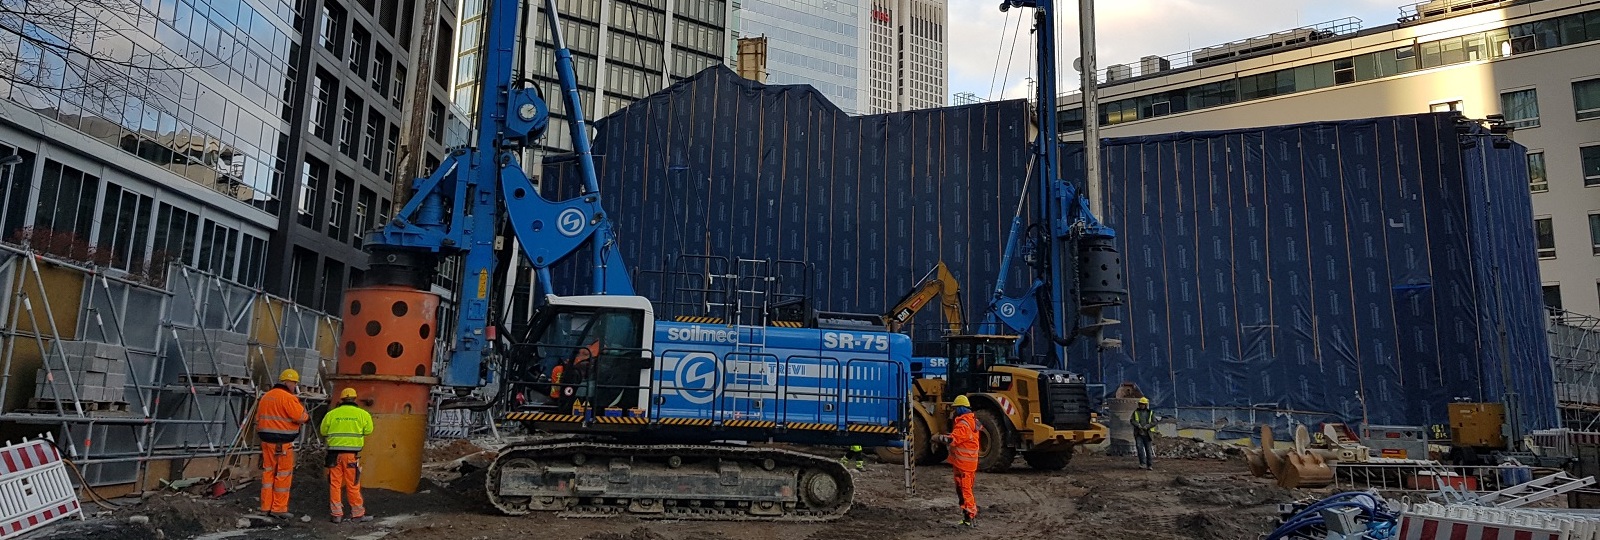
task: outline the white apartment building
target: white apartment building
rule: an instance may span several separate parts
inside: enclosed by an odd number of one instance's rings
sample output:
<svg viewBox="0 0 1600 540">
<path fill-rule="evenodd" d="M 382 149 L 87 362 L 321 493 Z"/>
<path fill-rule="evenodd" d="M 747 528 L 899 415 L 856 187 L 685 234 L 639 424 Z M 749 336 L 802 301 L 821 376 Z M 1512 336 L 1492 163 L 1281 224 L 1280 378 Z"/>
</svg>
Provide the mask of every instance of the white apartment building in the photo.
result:
<svg viewBox="0 0 1600 540">
<path fill-rule="evenodd" d="M 1535 224 L 1505 224 L 1535 228 L 1546 304 L 1582 314 L 1600 314 L 1600 0 L 1440 0 L 1418 5 L 1401 22 L 1358 31 L 1348 26 L 1305 28 L 1198 50 L 1179 58 L 1147 58 L 1135 65 L 1112 65 L 1099 97 L 1103 137 L 1239 128 L 1453 110 L 1475 119 L 1498 114 L 1516 129 L 1512 137 L 1527 147 Z M 1082 120 L 1081 94 L 1061 97 L 1062 129 L 1081 139 Z"/>
</svg>

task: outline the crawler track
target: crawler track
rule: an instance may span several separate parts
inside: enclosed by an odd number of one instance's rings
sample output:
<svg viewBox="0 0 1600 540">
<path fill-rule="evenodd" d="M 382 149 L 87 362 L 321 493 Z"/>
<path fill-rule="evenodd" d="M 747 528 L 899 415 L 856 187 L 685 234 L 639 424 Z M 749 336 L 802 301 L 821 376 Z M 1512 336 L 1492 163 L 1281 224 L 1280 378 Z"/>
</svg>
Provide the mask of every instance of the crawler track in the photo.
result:
<svg viewBox="0 0 1600 540">
<path fill-rule="evenodd" d="M 646 518 L 736 521 L 816 522 L 836 519 L 847 513 L 854 495 L 853 479 L 845 466 L 826 458 L 787 450 L 726 445 L 641 445 L 588 441 L 558 440 L 521 443 L 505 447 L 489 469 L 486 485 L 491 502 L 505 514 L 523 515 L 535 512 L 553 512 L 562 517 L 603 517 L 625 514 Z"/>
</svg>

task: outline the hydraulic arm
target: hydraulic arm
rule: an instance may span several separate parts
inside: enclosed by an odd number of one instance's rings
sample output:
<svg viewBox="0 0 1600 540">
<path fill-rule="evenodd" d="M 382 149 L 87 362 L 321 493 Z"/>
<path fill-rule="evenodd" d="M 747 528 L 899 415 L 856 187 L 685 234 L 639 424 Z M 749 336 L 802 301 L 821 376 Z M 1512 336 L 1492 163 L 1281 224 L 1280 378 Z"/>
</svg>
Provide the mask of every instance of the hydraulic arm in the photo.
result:
<svg viewBox="0 0 1600 540">
<path fill-rule="evenodd" d="M 940 306 L 949 335 L 964 333 L 964 318 L 959 298 L 959 284 L 942 260 L 925 276 L 898 302 L 884 316 L 885 324 L 891 332 L 899 332 L 903 326 L 932 300 L 937 296 L 940 301 Z"/>
</svg>

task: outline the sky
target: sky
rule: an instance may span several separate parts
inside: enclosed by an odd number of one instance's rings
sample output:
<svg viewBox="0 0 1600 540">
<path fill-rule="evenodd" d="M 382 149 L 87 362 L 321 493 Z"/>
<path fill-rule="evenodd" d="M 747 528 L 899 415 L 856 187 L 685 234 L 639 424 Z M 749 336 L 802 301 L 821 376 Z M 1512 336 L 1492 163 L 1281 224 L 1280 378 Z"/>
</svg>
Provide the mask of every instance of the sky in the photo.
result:
<svg viewBox="0 0 1600 540">
<path fill-rule="evenodd" d="M 1411 3 L 1404 0 L 1101 0 L 1095 3 L 1099 69 L 1114 64 L 1136 64 L 1142 56 L 1163 56 L 1348 17 L 1360 18 L 1362 29 L 1394 23 L 1400 14 L 1400 6 Z M 999 0 L 948 0 L 950 93 L 972 92 L 982 100 L 1020 98 L 1028 93 L 1028 79 L 1033 72 L 1031 10 L 998 11 Z M 1063 93 L 1078 89 L 1077 74 L 1070 66 L 1078 56 L 1077 1 L 1058 0 L 1058 90 Z"/>
</svg>

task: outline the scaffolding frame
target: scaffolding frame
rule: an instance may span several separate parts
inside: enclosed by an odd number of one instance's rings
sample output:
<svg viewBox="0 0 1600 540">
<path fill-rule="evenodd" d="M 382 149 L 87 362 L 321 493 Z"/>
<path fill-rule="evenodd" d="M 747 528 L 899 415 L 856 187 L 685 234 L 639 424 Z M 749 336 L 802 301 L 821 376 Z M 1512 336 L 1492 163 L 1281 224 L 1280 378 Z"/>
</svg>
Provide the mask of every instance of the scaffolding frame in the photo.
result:
<svg viewBox="0 0 1600 540">
<path fill-rule="evenodd" d="M 1600 422 L 1600 318 L 1559 309 L 1547 308 L 1549 319 L 1548 332 L 1557 398 L 1563 426 L 1577 431 L 1593 431 Z"/>
<path fill-rule="evenodd" d="M 17 246 L 0 245 L 0 318 L 0 406 L 13 400 L 12 377 L 19 374 L 17 343 L 26 341 L 37 347 L 45 382 L 51 388 L 52 409 L 24 405 L 0 410 L 0 424 L 49 426 L 65 458 L 79 467 L 83 484 L 93 486 L 132 484 L 137 492 L 154 487 L 151 464 L 157 461 L 215 459 L 218 472 L 253 453 L 249 429 L 256 401 L 265 390 L 248 375 L 277 372 L 291 347 L 318 350 L 319 336 L 337 337 L 341 325 L 335 317 L 213 274 L 177 264 L 169 266 L 164 289 L 129 278 L 120 272 L 67 261 Z M 98 406 L 81 397 L 61 344 L 74 341 L 100 343 L 120 348 L 122 358 L 116 359 L 126 371 L 122 410 Z M 197 370 L 221 375 L 217 347 L 203 330 L 238 332 L 246 335 L 244 382 L 218 376 L 212 384 L 194 375 Z M 78 275 L 82 281 L 76 305 L 64 305 L 68 299 L 53 298 L 42 268 L 62 269 Z M 154 302 L 155 321 L 130 329 L 135 302 Z M 179 337 L 180 330 L 201 330 L 202 351 L 186 356 Z M 70 338 L 57 324 L 57 310 L 77 310 L 77 325 Z M 319 382 L 326 380 L 332 360 L 319 351 Z M 326 401 L 326 394 L 303 395 L 311 409 Z"/>
</svg>

